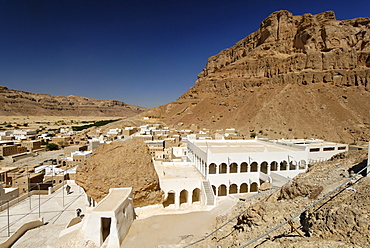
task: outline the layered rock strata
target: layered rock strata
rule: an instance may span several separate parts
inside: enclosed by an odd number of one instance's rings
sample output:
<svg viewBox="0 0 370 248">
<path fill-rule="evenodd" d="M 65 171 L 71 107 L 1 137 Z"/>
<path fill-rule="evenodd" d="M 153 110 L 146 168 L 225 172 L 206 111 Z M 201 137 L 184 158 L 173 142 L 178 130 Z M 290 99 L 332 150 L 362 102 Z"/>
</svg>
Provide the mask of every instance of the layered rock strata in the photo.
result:
<svg viewBox="0 0 370 248">
<path fill-rule="evenodd" d="M 160 119 L 169 124 L 184 123 L 185 126 L 193 124 L 214 129 L 233 127 L 240 129 L 249 139 L 249 132 L 258 132 L 270 138 L 316 137 L 341 142 L 351 142 L 369 139 L 370 114 L 370 95 L 369 91 L 370 73 L 370 18 L 357 18 L 350 20 L 336 20 L 334 12 L 329 11 L 315 15 L 309 14 L 294 16 L 290 12 L 284 10 L 273 13 L 262 22 L 259 29 L 234 45 L 209 58 L 206 66 L 199 75 L 195 85 L 191 88 L 176 101 L 150 110 L 144 114 Z"/>
<path fill-rule="evenodd" d="M 33 93 L 15 90 L 0 86 L 0 105 L 1 103 L 0 115 L 5 116 L 16 115 L 43 116 L 105 116 L 109 117 L 118 116 L 131 116 L 140 113 L 146 109 L 144 108 L 130 105 L 120 101 L 114 100 L 105 100 L 95 99 L 79 96 L 58 96 L 45 94 Z"/>
</svg>

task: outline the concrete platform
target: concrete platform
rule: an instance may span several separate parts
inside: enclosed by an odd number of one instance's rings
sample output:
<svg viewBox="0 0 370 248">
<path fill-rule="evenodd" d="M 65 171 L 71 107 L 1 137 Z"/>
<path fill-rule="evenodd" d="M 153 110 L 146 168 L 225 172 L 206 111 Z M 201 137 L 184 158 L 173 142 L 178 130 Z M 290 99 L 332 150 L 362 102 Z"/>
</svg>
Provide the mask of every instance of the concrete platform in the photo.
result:
<svg viewBox="0 0 370 248">
<path fill-rule="evenodd" d="M 27 232 L 11 247 L 53 247 L 53 242 L 58 238 L 59 234 L 67 225 L 72 218 L 76 217 L 76 209 L 79 207 L 84 215 L 86 207 L 86 196 L 83 190 L 76 184 L 68 183 L 71 187 L 71 193 L 67 195 L 66 191 L 61 188 L 51 195 L 35 195 L 9 208 L 9 224 L 10 236 L 22 225 L 27 222 L 39 219 L 39 211 L 41 218 L 44 218 L 45 225 Z M 8 211 L 6 210 L 0 212 L 0 243 L 4 242 L 8 237 Z"/>
</svg>

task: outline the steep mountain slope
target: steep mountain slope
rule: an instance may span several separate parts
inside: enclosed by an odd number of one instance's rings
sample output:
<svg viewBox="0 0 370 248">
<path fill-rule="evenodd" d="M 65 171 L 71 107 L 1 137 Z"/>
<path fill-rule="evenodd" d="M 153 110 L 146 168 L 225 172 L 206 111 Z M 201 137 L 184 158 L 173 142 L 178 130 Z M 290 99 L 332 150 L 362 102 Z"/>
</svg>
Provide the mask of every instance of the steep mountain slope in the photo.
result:
<svg viewBox="0 0 370 248">
<path fill-rule="evenodd" d="M 0 85 L 0 116 L 18 115 L 41 116 L 105 116 L 109 117 L 118 116 L 120 117 L 125 116 L 131 116 L 140 113 L 146 109 L 144 108 L 130 105 L 120 101 L 112 100 L 101 100 L 72 95 L 67 97 L 44 94 L 32 93 L 9 89 Z"/>
<path fill-rule="evenodd" d="M 247 137 L 252 132 L 257 132 L 270 138 L 283 137 L 318 137 L 335 141 L 350 142 L 369 139 L 370 112 L 370 18 L 359 18 L 341 21 L 336 20 L 334 12 L 329 11 L 315 15 L 309 14 L 294 16 L 289 12 L 284 10 L 273 13 L 262 22 L 259 29 L 234 45 L 209 58 L 206 67 L 199 75 L 195 85 L 176 101 L 147 111 L 142 114 L 163 120 L 166 124 L 175 124 L 182 123 L 186 126 L 193 124 L 213 129 L 231 127 L 239 128 Z"/>
</svg>

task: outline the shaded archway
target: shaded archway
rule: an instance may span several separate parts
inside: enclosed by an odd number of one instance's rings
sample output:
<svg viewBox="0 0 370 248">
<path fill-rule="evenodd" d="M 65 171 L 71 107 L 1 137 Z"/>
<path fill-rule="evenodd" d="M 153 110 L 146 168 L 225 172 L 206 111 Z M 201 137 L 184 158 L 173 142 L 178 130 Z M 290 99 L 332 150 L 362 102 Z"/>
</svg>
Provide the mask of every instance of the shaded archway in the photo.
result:
<svg viewBox="0 0 370 248">
<path fill-rule="evenodd" d="M 168 194 L 167 199 L 163 202 L 163 206 L 166 207 L 167 207 L 172 204 L 175 204 L 175 192 L 171 191 Z"/>
<path fill-rule="evenodd" d="M 284 161 L 280 162 L 280 171 L 285 170 L 287 170 L 287 163 L 284 159 Z"/>
<path fill-rule="evenodd" d="M 306 161 L 305 160 L 301 160 L 299 163 L 299 169 L 305 169 L 306 167 Z"/>
<path fill-rule="evenodd" d="M 240 185 L 240 191 L 238 192 L 243 193 L 248 193 L 248 184 L 246 183 L 244 183 Z"/>
<path fill-rule="evenodd" d="M 230 184 L 229 190 L 229 194 L 237 194 L 238 193 L 237 186 L 236 184 L 232 184 L 231 186 Z"/>
<path fill-rule="evenodd" d="M 278 167 L 278 163 L 276 161 L 272 161 L 274 162 L 271 162 L 270 167 L 270 171 L 277 171 Z"/>
<path fill-rule="evenodd" d="M 219 166 L 219 174 L 226 174 L 227 172 L 227 165 L 225 163 L 221 163 Z"/>
<path fill-rule="evenodd" d="M 296 162 L 294 161 L 295 162 L 291 161 L 289 163 L 289 170 L 295 170 L 296 168 Z"/>
<path fill-rule="evenodd" d="M 231 165 L 230 163 L 230 167 L 229 170 L 230 168 L 230 173 L 237 173 L 238 171 L 238 165 L 236 163 L 232 163 Z"/>
<path fill-rule="evenodd" d="M 240 172 L 247 172 L 248 170 L 248 164 L 245 162 L 241 163 L 240 167 L 241 165 Z"/>
<path fill-rule="evenodd" d="M 218 188 L 218 196 L 226 196 L 227 194 L 227 189 L 225 185 L 220 185 Z"/>
<path fill-rule="evenodd" d="M 217 168 L 216 164 L 212 163 L 209 165 L 209 174 L 216 174 Z"/>
<path fill-rule="evenodd" d="M 258 184 L 255 182 L 251 184 L 250 188 L 250 192 L 257 192 L 258 190 Z"/>
<path fill-rule="evenodd" d="M 266 174 L 268 173 L 268 164 L 265 160 L 263 163 L 262 161 L 261 168 L 261 172 L 262 172 Z"/>
<path fill-rule="evenodd" d="M 192 195 L 192 203 L 196 202 L 200 202 L 200 190 L 201 189 L 197 188 L 193 190 Z"/>
<path fill-rule="evenodd" d="M 258 163 L 257 162 L 253 162 L 251 165 L 250 171 L 253 172 L 257 172 L 258 170 Z"/>
<path fill-rule="evenodd" d="M 185 203 L 187 203 L 188 199 L 188 191 L 186 190 L 182 190 L 180 193 L 180 204 Z"/>
<path fill-rule="evenodd" d="M 215 196 L 217 195 L 216 186 L 212 185 L 212 189 Z"/>
</svg>

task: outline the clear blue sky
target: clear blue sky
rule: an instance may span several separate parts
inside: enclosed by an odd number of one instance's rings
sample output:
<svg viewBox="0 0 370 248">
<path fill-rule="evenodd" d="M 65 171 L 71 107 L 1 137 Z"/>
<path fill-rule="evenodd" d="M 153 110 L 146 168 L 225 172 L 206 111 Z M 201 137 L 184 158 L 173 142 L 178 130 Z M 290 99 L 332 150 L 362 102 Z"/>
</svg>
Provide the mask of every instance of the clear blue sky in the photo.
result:
<svg viewBox="0 0 370 248">
<path fill-rule="evenodd" d="M 226 48 L 233 46 L 237 41 L 257 30 L 261 21 L 274 11 L 285 9 L 296 15 L 307 13 L 315 14 L 328 10 L 334 10 L 339 20 L 370 16 L 370 4 L 368 0 L 306 1 L 270 1 L 228 0 L 223 1 L 181 0 L 162 1 L 158 0 L 100 0 L 0 0 L 0 85 L 17 90 L 66 96 L 71 94 L 101 99 L 114 99 L 149 108 L 168 103 L 176 99 L 195 83 L 197 75 L 205 66 L 207 58 Z"/>
</svg>

